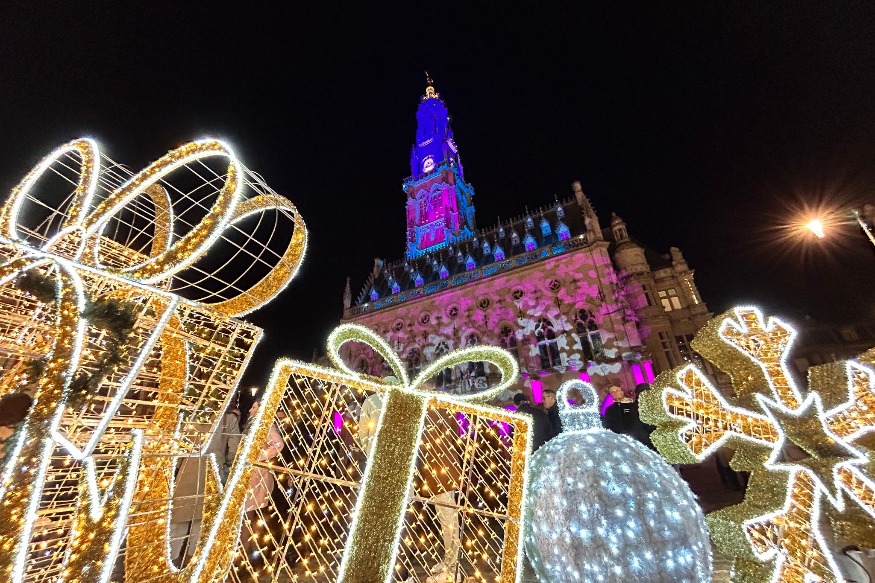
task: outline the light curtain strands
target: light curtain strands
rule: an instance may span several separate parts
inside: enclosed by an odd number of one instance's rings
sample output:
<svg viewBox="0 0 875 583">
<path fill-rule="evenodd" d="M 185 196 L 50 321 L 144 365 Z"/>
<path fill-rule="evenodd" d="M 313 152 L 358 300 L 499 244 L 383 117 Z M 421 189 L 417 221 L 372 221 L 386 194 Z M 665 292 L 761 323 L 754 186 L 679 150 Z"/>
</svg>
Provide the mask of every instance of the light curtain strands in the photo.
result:
<svg viewBox="0 0 875 583">
<path fill-rule="evenodd" d="M 372 420 L 376 423 L 378 416 L 362 415 L 360 403 L 386 393 L 382 380 L 309 364 L 295 363 L 274 424 L 285 446 L 280 457 L 257 463 L 258 471 L 272 475 L 276 486 L 266 505 L 247 514 L 251 535 L 249 546 L 239 545 L 230 581 L 245 581 L 260 577 L 321 583 L 338 581 L 341 560 L 351 528 L 369 449 L 361 430 Z M 394 571 L 424 581 L 436 560 L 458 557 L 456 576 L 484 581 L 515 581 L 519 551 L 519 523 L 522 513 L 530 425 L 526 417 L 500 408 L 431 400 L 417 453 L 417 462 Z M 459 554 L 453 555 L 453 543 L 447 544 L 447 514 L 458 517 Z M 455 501 L 446 499 L 446 492 L 458 491 Z M 341 422 L 337 430 L 338 412 Z"/>
<path fill-rule="evenodd" d="M 473 347 L 454 351 L 439 357 L 411 381 L 400 359 L 380 336 L 365 327 L 346 323 L 334 330 L 328 338 L 328 354 L 334 365 L 348 374 L 356 376 L 360 374 L 348 367 L 338 351 L 343 344 L 354 341 L 367 344 L 385 359 L 397 379 L 384 381 L 385 400 L 377 426 L 374 445 L 367 463 L 349 537 L 340 570 L 339 583 L 373 583 L 379 581 L 390 582 L 394 576 L 393 570 L 403 525 L 404 513 L 429 399 L 438 399 L 450 402 L 464 402 L 487 399 L 497 394 L 515 382 L 519 372 L 516 362 L 508 352 L 492 347 Z M 486 361 L 495 365 L 501 373 L 501 382 L 487 391 L 451 398 L 427 388 L 425 384 L 445 368 L 476 361 Z"/>
<path fill-rule="evenodd" d="M 136 522 L 142 540 L 159 541 L 165 552 L 149 565 L 150 572 L 169 566 L 166 550 L 167 494 L 157 503 L 146 476 L 172 482 L 172 458 L 192 448 L 181 439 L 193 422 L 182 399 L 223 410 L 261 332 L 231 318 L 267 304 L 294 276 L 306 250 L 307 230 L 291 202 L 271 192 L 255 174 L 252 179 L 260 185 L 256 196 L 246 198 L 239 176 L 246 171 L 226 145 L 216 140 L 203 140 L 177 148 L 97 201 L 101 182 L 100 152 L 94 141 L 82 138 L 60 147 L 40 162 L 13 191 L 12 196 L 0 210 L 0 317 L 6 337 L 1 337 L 10 373 L 20 376 L 24 355 L 16 339 L 23 336 L 44 338 L 47 361 L 37 383 L 33 406 L 20 430 L 5 445 L 7 451 L 0 477 L 0 505 L 7 519 L 0 523 L 0 569 L 7 580 L 105 581 L 109 576 L 132 504 L 141 512 Z M 275 266 L 249 289 L 210 305 L 196 304 L 161 290 L 173 276 L 203 255 L 229 225 L 270 209 L 293 217 L 294 233 Z M 94 412 L 87 418 L 67 407 L 72 379 L 100 348 L 83 316 L 86 300 L 96 295 L 133 301 L 143 308 L 136 326 L 152 325 L 128 370 L 115 375 L 121 381 L 105 387 L 111 397 L 101 397 L 102 411 L 86 403 Z M 171 573 L 167 580 L 209 581 L 223 578 L 231 559 L 249 468 L 258 455 L 254 442 L 264 439 L 270 423 L 270 416 L 260 416 L 244 444 L 225 490 L 212 475 L 204 504 L 209 534 L 186 572 Z M 215 201 L 205 217 L 186 234 L 174 240 L 173 202 L 159 181 L 175 170 L 210 156 L 228 158 L 228 167 Z M 58 230 L 42 233 L 36 246 L 19 222 L 22 207 L 38 179 L 63 157 L 72 153 L 80 157 L 79 178 Z M 101 235 L 109 221 L 142 193 L 153 202 L 151 251 L 146 255 Z M 62 474 L 72 478 L 81 459 L 79 509 L 70 517 L 55 508 L 57 486 L 47 487 L 48 474 L 55 451 L 69 456 Z M 55 300 L 28 314 L 14 312 L 28 294 L 11 289 L 12 281 L 31 271 L 55 280 Z M 38 512 L 48 511 L 52 530 L 61 535 L 40 548 L 64 552 L 63 558 L 27 563 Z M 152 424 L 130 415 L 117 419 L 122 401 L 133 412 L 150 410 L 142 395 L 158 394 Z M 100 444 L 102 458 L 119 465 L 110 479 L 101 461 L 101 486 L 108 489 L 102 503 L 98 493 L 94 454 Z M 127 452 L 112 460 L 115 444 L 128 426 Z M 88 429 L 84 444 L 63 432 Z M 16 390 L 16 381 L 0 380 L 3 390 Z M 157 390 L 139 380 L 142 375 L 157 382 Z M 100 441 L 111 426 L 114 442 Z M 197 446 L 202 452 L 214 427 Z M 143 581 L 142 576 L 127 574 L 127 581 Z M 140 396 L 129 402 L 127 394 L 135 389 Z M 103 265 L 107 251 L 115 264 Z M 146 428 L 143 436 L 133 425 L 138 423 Z M 157 367 L 153 354 L 160 347 Z M 133 560 L 132 572 L 142 565 Z"/>
<path fill-rule="evenodd" d="M 175 582 L 206 583 L 224 580 L 230 566 L 240 532 L 243 507 L 249 490 L 249 479 L 282 398 L 289 367 L 286 360 L 279 360 L 276 365 L 253 423 L 253 429 L 244 436 L 225 486 L 221 485 L 215 460 L 211 458 L 207 478 L 202 528 L 191 561 L 183 570 L 171 564 L 164 532 L 157 538 L 155 524 L 131 525 L 127 543 L 136 551 L 126 554 L 126 580 L 132 583 L 139 582 L 171 583 Z M 158 458 L 143 467 L 143 475 L 149 479 L 141 481 L 138 504 L 160 504 L 172 496 L 173 466 L 168 460 Z M 148 491 L 143 488 L 148 483 Z"/>
<path fill-rule="evenodd" d="M 731 374 L 737 395 L 734 403 L 722 396 L 701 371 L 691 364 L 662 374 L 641 400 L 642 419 L 659 427 L 651 437 L 660 452 L 673 462 L 701 461 L 725 443 L 737 448 L 732 467 L 753 472 L 744 502 L 707 516 L 716 545 L 736 557 L 736 581 L 806 582 L 812 577 L 838 582 L 842 578 L 831 550 L 849 544 L 875 543 L 875 485 L 870 474 L 875 462 L 868 435 L 875 429 L 869 405 L 875 401 L 875 352 L 871 351 L 856 360 L 810 368 L 807 394 L 798 387 L 785 366 L 796 330 L 777 318 L 766 319 L 756 307 L 739 307 L 709 322 L 695 338 L 692 348 Z M 824 512 L 833 524 L 832 535 L 844 537 L 834 540 L 820 530 Z M 851 525 L 845 517 L 850 511 L 856 517 Z"/>
</svg>

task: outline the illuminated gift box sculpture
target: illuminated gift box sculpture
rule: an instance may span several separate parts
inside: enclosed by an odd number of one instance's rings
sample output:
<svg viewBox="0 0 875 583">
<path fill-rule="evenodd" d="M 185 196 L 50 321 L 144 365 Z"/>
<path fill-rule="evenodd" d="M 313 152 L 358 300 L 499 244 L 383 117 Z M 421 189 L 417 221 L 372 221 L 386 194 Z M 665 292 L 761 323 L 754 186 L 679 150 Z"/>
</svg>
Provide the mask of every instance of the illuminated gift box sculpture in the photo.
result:
<svg viewBox="0 0 875 583">
<path fill-rule="evenodd" d="M 253 513 L 253 538 L 258 543 L 245 558 L 238 553 L 238 568 L 231 573 L 234 581 L 252 576 L 251 562 L 278 581 L 309 581 L 350 583 L 478 581 L 518 582 L 527 456 L 530 448 L 529 423 L 525 416 L 429 390 L 428 383 L 441 369 L 470 361 L 488 361 L 499 368 L 503 382 L 473 397 L 481 401 L 503 390 L 518 374 L 515 360 L 504 350 L 486 347 L 457 350 L 438 359 L 414 379 L 408 379 L 404 365 L 382 338 L 366 328 L 348 324 L 337 328 L 329 338 L 328 352 L 337 370 L 294 361 L 278 361 L 269 386 L 286 390 L 281 403 L 271 411 L 285 447 L 276 459 L 257 462 L 254 466 L 276 477 L 277 489 L 269 504 Z M 393 371 L 383 380 L 354 372 L 342 360 L 339 347 L 348 342 L 365 342 L 381 355 Z M 376 395 L 381 402 L 378 415 L 368 411 Z M 443 564 L 441 574 L 429 575 L 435 564 Z"/>
<path fill-rule="evenodd" d="M 203 536 L 190 563 L 181 571 L 170 564 L 166 534 L 175 468 L 180 458 L 202 456 L 261 332 L 237 318 L 269 302 L 294 276 L 306 248 L 306 229 L 294 206 L 241 164 L 226 145 L 213 139 L 190 143 L 172 151 L 136 175 L 102 155 L 93 141 L 83 138 L 63 145 L 47 157 L 18 185 L 0 213 L 0 395 L 27 391 L 36 401 L 26 419 L 4 443 L 0 487 L 0 579 L 7 581 L 105 581 L 123 565 L 117 556 L 128 524 L 124 569 L 126 581 L 200 581 L 224 579 L 239 530 L 239 518 L 259 440 L 264 441 L 270 422 L 257 415 L 254 431 L 245 438 L 223 490 L 210 474 L 205 485 Z M 65 186 L 62 197 L 46 198 L 54 182 Z"/>
<path fill-rule="evenodd" d="M 776 317 L 766 320 L 758 308 L 740 307 L 710 321 L 694 338 L 693 348 L 731 376 L 736 396 L 731 402 L 717 390 L 699 368 L 691 364 L 659 375 L 652 390 L 641 394 L 641 419 L 658 426 L 651 439 L 668 461 L 686 463 L 701 461 L 726 443 L 737 450 L 730 463 L 734 469 L 752 471 L 744 502 L 708 515 L 707 519 L 716 547 L 735 557 L 733 582 L 804 583 L 810 581 L 836 582 L 844 580 L 835 557 L 841 549 L 850 546 L 875 547 L 875 483 L 872 472 L 875 461 L 875 351 L 870 351 L 853 360 L 810 367 L 808 392 L 799 389 L 785 364 L 797 332 Z"/>
</svg>

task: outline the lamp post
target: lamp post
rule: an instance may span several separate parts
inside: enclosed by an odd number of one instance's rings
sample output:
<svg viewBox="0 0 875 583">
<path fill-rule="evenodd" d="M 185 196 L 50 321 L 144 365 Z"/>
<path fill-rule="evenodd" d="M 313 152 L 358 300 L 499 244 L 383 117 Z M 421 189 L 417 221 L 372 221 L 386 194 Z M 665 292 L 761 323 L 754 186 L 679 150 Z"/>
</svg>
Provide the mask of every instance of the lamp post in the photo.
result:
<svg viewBox="0 0 875 583">
<path fill-rule="evenodd" d="M 871 204 L 864 207 L 865 215 L 857 209 L 850 209 L 850 212 L 857 224 L 860 226 L 870 243 L 875 247 L 875 237 L 866 219 L 873 214 L 873 208 Z M 819 239 L 824 239 L 827 233 L 825 221 L 818 218 L 814 218 L 805 224 L 805 227 Z"/>
<path fill-rule="evenodd" d="M 864 220 L 863 216 L 860 211 L 856 209 L 852 209 L 852 213 L 854 217 L 862 229 L 873 246 L 875 246 L 875 237 L 868 223 Z"/>
</svg>

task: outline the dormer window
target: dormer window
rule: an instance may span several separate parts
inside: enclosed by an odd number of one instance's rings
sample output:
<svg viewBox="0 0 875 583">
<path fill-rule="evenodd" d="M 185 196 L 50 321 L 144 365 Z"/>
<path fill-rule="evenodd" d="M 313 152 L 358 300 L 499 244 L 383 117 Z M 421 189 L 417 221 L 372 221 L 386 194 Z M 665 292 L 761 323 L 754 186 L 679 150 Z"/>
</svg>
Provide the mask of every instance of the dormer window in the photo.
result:
<svg viewBox="0 0 875 583">
<path fill-rule="evenodd" d="M 540 223 L 540 227 L 542 235 L 546 237 L 550 235 L 552 230 L 550 224 L 546 219 L 542 218 Z"/>
<path fill-rule="evenodd" d="M 475 261 L 471 255 L 469 254 L 466 259 L 465 262 L 466 266 L 466 270 L 469 271 L 475 269 L 477 265 Z"/>
<path fill-rule="evenodd" d="M 423 285 L 424 281 L 423 276 L 419 273 L 421 272 L 417 271 L 414 276 L 414 283 L 416 287 Z"/>
<path fill-rule="evenodd" d="M 557 236 L 559 241 L 567 240 L 570 239 L 570 231 L 568 227 L 564 223 L 560 221 L 557 227 Z"/>
<path fill-rule="evenodd" d="M 565 214 L 564 207 L 560 204 L 562 203 L 557 203 L 556 209 L 555 210 L 557 218 L 560 219 L 564 218 Z"/>
<path fill-rule="evenodd" d="M 531 216 L 527 216 L 525 220 L 525 225 L 526 229 L 533 229 L 534 227 L 534 222 Z"/>
<path fill-rule="evenodd" d="M 537 246 L 536 240 L 534 238 L 530 233 L 527 233 L 524 242 L 524 247 L 526 251 L 530 251 L 534 250 Z"/>
<path fill-rule="evenodd" d="M 476 249 L 477 248 L 479 248 L 480 244 L 478 239 L 475 237 L 472 242 L 472 246 Z"/>
<path fill-rule="evenodd" d="M 503 226 L 500 226 L 498 230 L 498 235 L 499 239 L 501 239 L 505 238 L 505 231 Z"/>
<path fill-rule="evenodd" d="M 379 295 L 376 290 L 372 287 L 370 291 L 369 298 L 370 296 L 370 301 L 375 301 L 379 299 Z"/>
<path fill-rule="evenodd" d="M 392 279 L 390 279 L 390 284 L 391 292 L 392 294 L 396 294 L 400 293 L 400 286 L 396 280 Z"/>
<path fill-rule="evenodd" d="M 495 261 L 500 261 L 505 259 L 505 253 L 501 246 L 497 244 L 494 250 L 494 257 Z"/>
<path fill-rule="evenodd" d="M 442 280 L 447 278 L 449 274 L 448 268 L 443 264 L 441 264 L 439 270 L 439 276 Z"/>
<path fill-rule="evenodd" d="M 489 243 L 489 242 L 484 240 L 483 246 L 482 247 L 484 256 L 490 254 L 491 252 L 491 247 Z"/>
<path fill-rule="evenodd" d="M 512 231 L 511 238 L 511 242 L 512 246 L 516 246 L 520 244 L 520 240 L 519 235 L 515 232 L 517 231 Z"/>
</svg>

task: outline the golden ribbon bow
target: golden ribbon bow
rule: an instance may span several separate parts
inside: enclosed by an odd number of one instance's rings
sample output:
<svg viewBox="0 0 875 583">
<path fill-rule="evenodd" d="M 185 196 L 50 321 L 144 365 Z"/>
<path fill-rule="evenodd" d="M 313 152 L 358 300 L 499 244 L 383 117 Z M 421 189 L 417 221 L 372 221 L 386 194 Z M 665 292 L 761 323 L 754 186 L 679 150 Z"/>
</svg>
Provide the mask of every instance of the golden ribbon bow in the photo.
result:
<svg viewBox="0 0 875 583">
<path fill-rule="evenodd" d="M 261 180 L 239 162 L 230 148 L 221 141 L 210 139 L 191 142 L 169 152 L 114 190 L 92 210 L 100 181 L 100 153 L 96 143 L 89 139 L 77 139 L 61 146 L 44 158 L 13 190 L 10 198 L 0 210 L 0 236 L 27 245 L 25 234 L 19 230 L 19 215 L 24 202 L 40 177 L 67 153 L 76 152 L 81 160 L 79 180 L 59 231 L 48 237 L 36 251 L 54 254 L 148 285 L 167 284 L 173 275 L 195 263 L 221 235 L 224 229 L 254 214 L 270 210 L 286 211 L 293 220 L 295 227 L 290 241 L 271 271 L 248 289 L 234 297 L 207 304 L 212 308 L 230 316 L 242 316 L 264 305 L 282 291 L 296 273 L 306 250 L 307 230 L 295 206 L 285 198 L 270 192 L 249 198 L 242 197 L 244 182 L 254 189 L 261 190 Z M 191 230 L 174 241 L 175 218 L 171 199 L 159 182 L 177 169 L 195 161 L 212 157 L 228 158 L 227 174 L 215 201 L 206 214 Z M 155 227 L 149 257 L 130 249 L 125 253 L 115 253 L 112 258 L 128 265 L 103 265 L 102 254 L 110 243 L 101 234 L 112 218 L 143 193 L 150 197 L 155 207 Z M 124 251 L 121 244 L 115 244 L 116 251 Z"/>
<path fill-rule="evenodd" d="M 306 250 L 307 230 L 293 203 L 266 188 L 259 177 L 242 166 L 228 146 L 216 139 L 191 142 L 166 154 L 116 188 L 95 206 L 98 190 L 110 181 L 101 181 L 101 156 L 96 142 L 82 138 L 63 145 L 48 155 L 14 188 L 8 201 L 0 209 L 0 244 L 15 251 L 16 256 L 0 265 L 0 288 L 28 270 L 49 268 L 55 279 L 58 306 L 48 363 L 38 382 L 34 404 L 15 443 L 7 444 L 11 450 L 0 476 L 0 503 L 15 510 L 0 526 L 0 538 L 10 542 L 0 549 L 0 568 L 10 581 L 22 580 L 36 511 L 55 444 L 63 444 L 74 457 L 85 460 L 82 480 L 95 470 L 87 461 L 153 346 L 160 341 L 163 345 L 161 365 L 177 371 L 161 381 L 168 398 L 181 397 L 186 377 L 186 348 L 178 338 L 163 336 L 167 323 L 179 320 L 174 314 L 179 298 L 154 288 L 158 325 L 141 348 L 138 359 L 85 446 L 79 449 L 57 432 L 70 395 L 70 383 L 80 364 L 80 352 L 88 329 L 81 315 L 85 304 L 85 288 L 78 269 L 92 269 L 130 281 L 133 287 L 161 286 L 169 289 L 171 278 L 200 259 L 227 228 L 254 214 L 270 210 L 284 212 L 295 224 L 289 243 L 269 272 L 247 289 L 233 296 L 201 304 L 230 317 L 241 316 L 266 304 L 284 288 L 295 275 Z M 175 238 L 173 202 L 159 182 L 173 171 L 209 156 L 229 159 L 224 181 L 206 215 L 185 234 Z M 78 183 L 62 214 L 63 219 L 57 232 L 38 233 L 20 226 L 21 209 L 39 179 L 70 152 L 79 156 Z M 111 219 L 142 195 L 149 196 L 155 208 L 149 256 L 101 235 Z M 125 515 L 115 512 L 116 519 L 100 525 L 93 524 L 88 548 L 112 548 L 106 557 L 102 552 L 88 558 L 100 566 L 81 580 L 106 581 L 119 544 Z M 134 433 L 132 450 L 125 456 L 116 489 L 125 493 L 122 500 L 108 501 L 126 509 L 132 498 L 141 451 L 151 446 Z M 219 500 L 213 495 L 213 523 L 220 524 L 224 515 L 238 515 L 243 494 L 231 496 L 230 485 Z M 178 420 L 174 403 L 157 403 L 155 426 L 173 429 Z M 172 464 L 154 461 L 140 472 L 140 480 L 172 476 Z M 77 512 L 76 524 L 89 524 L 82 513 L 96 514 L 100 501 L 91 493 Z M 204 573 L 204 556 L 186 571 L 193 571 L 192 580 L 214 576 Z M 246 492 L 245 473 L 235 476 L 235 490 Z M 250 435 L 238 467 L 243 468 L 252 448 Z M 16 467 L 30 468 L 28 478 L 12 474 Z M 244 183 L 257 193 L 252 198 L 243 197 Z M 262 437 L 270 423 L 260 424 L 255 437 Z M 234 533 L 225 537 L 232 548 Z M 69 564 L 83 565 L 81 556 Z M 214 568 L 225 560 L 213 560 Z"/>
<path fill-rule="evenodd" d="M 377 427 L 374 444 L 368 459 L 351 529 L 340 568 L 339 583 L 363 583 L 390 582 L 394 575 L 392 570 L 403 525 L 407 497 L 414 472 L 419 440 L 424 426 L 428 404 L 431 400 L 452 403 L 468 403 L 486 400 L 512 385 L 516 381 L 519 371 L 515 359 L 505 350 L 494 347 L 468 347 L 440 356 L 411 381 L 400 358 L 383 339 L 370 329 L 355 324 L 344 324 L 334 330 L 328 338 L 328 355 L 336 367 L 357 378 L 365 377 L 386 393 Z M 484 361 L 495 365 L 502 375 L 501 382 L 489 389 L 463 396 L 449 396 L 427 388 L 426 383 L 444 369 L 461 364 Z M 386 360 L 397 380 L 389 378 L 379 379 L 362 375 L 348 367 L 341 357 L 340 349 L 343 344 L 354 341 L 367 344 Z"/>
</svg>

